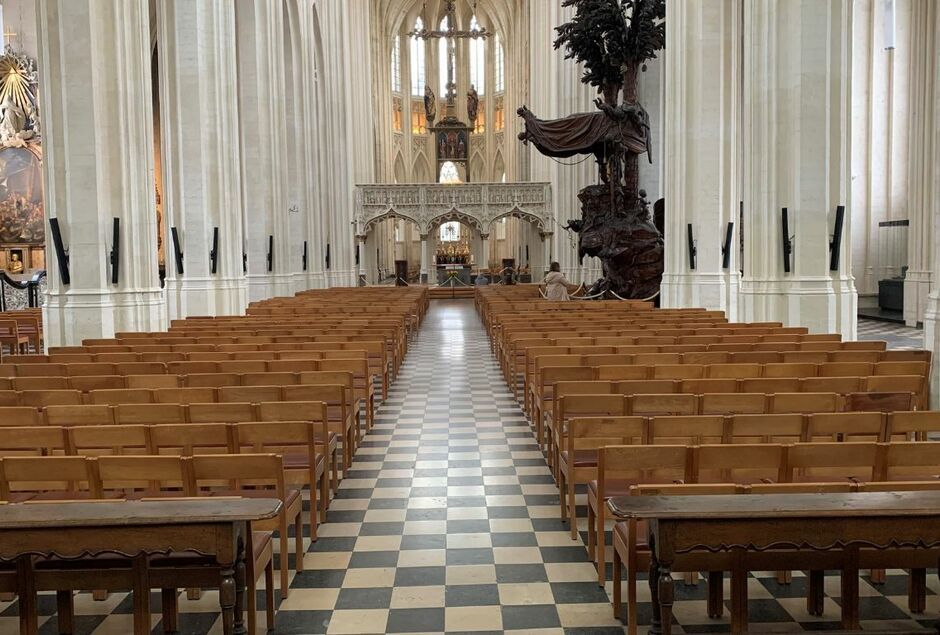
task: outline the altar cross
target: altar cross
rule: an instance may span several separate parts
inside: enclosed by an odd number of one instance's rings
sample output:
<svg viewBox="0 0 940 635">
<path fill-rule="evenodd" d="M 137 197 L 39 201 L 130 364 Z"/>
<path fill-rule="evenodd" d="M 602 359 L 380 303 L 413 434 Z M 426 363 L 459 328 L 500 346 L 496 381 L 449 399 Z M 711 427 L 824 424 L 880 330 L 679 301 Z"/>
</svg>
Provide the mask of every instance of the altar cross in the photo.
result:
<svg viewBox="0 0 940 635">
<path fill-rule="evenodd" d="M 446 29 L 429 29 L 425 27 L 421 29 L 417 29 L 407 33 L 407 36 L 424 40 L 441 39 L 448 39 L 448 60 L 446 60 L 448 75 L 446 100 L 448 104 L 453 104 L 456 96 L 455 59 L 455 39 L 487 39 L 493 34 L 482 26 L 469 30 L 457 30 L 456 9 L 456 0 L 444 0 L 446 21 Z M 474 14 L 476 11 L 476 2 L 474 2 Z M 423 9 L 426 10 L 426 1 Z"/>
</svg>

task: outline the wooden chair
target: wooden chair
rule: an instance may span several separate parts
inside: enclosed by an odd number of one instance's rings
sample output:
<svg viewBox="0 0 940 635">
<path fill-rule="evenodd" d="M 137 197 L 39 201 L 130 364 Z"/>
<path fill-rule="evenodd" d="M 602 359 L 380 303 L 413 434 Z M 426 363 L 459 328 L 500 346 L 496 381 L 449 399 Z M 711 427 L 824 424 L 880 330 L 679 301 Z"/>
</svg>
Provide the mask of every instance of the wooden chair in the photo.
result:
<svg viewBox="0 0 940 635">
<path fill-rule="evenodd" d="M 844 411 L 875 411 L 888 413 L 898 411 L 906 411 L 915 410 L 917 405 L 917 398 L 915 394 L 910 392 L 860 392 L 845 395 Z"/>
<path fill-rule="evenodd" d="M 181 404 L 185 406 L 194 403 L 210 403 L 216 401 L 217 393 L 216 389 L 212 388 L 207 388 L 183 387 L 181 388 L 158 388 L 153 390 L 153 395 L 155 403 L 162 404 Z"/>
<path fill-rule="evenodd" d="M 711 394 L 702 394 L 700 401 L 700 414 L 719 415 L 756 414 L 766 413 L 768 397 L 761 393 L 715 393 Z"/>
<path fill-rule="evenodd" d="M 64 429 L 68 454 L 80 456 L 123 455 L 144 455 L 149 453 L 151 446 L 149 427 L 144 425 L 106 425 L 104 426 L 77 426 Z"/>
<path fill-rule="evenodd" d="M 282 392 L 284 402 L 318 402 L 326 404 L 330 430 L 340 435 L 343 440 L 343 469 L 348 470 L 351 465 L 353 455 L 359 443 L 361 431 L 358 410 L 353 409 L 352 394 L 345 385 L 335 384 L 305 384 L 307 385 L 284 386 Z M 294 415 L 293 419 L 301 418 Z"/>
<path fill-rule="evenodd" d="M 597 478 L 598 449 L 607 445 L 630 445 L 643 443 L 646 436 L 646 420 L 641 417 L 577 417 L 569 420 L 565 446 L 559 457 L 559 482 L 561 517 L 563 521 L 569 520 L 572 540 L 577 538 L 577 517 L 575 501 L 575 487 L 579 484 L 586 484 Z"/>
<path fill-rule="evenodd" d="M 0 427 L 0 456 L 42 456 L 52 454 L 66 454 L 65 432 L 63 428 L 48 426 L 10 427 Z"/>
<path fill-rule="evenodd" d="M 827 392 L 832 393 L 845 394 L 860 391 L 863 387 L 863 376 L 826 376 L 824 377 L 818 377 L 804 378 L 800 380 L 800 392 Z"/>
<path fill-rule="evenodd" d="M 42 425 L 43 419 L 38 409 L 33 407 L 13 406 L 2 406 L 0 409 L 0 427 L 13 427 L 36 426 Z"/>
<path fill-rule="evenodd" d="M 150 453 L 158 455 L 165 454 L 183 456 L 192 456 L 196 454 L 234 454 L 235 447 L 233 439 L 233 432 L 229 424 L 221 423 L 188 423 L 186 424 L 166 424 L 149 426 L 150 442 Z"/>
<path fill-rule="evenodd" d="M 790 446 L 787 455 L 790 482 L 828 482 L 847 481 L 855 483 L 866 482 L 874 480 L 880 469 L 879 465 L 880 455 L 879 445 L 875 443 L 849 442 L 840 443 L 800 443 Z"/>
<path fill-rule="evenodd" d="M 16 320 L 10 319 L 0 320 L 0 350 L 3 346 L 7 346 L 12 354 L 23 353 L 25 354 L 29 352 L 29 348 L 30 340 L 28 336 L 20 333 Z"/>
<path fill-rule="evenodd" d="M 92 494 L 90 486 L 92 479 L 84 457 L 66 456 L 13 456 L 0 458 L 0 500 L 11 502 L 22 502 L 27 500 L 46 501 L 89 499 Z"/>
<path fill-rule="evenodd" d="M 777 413 L 793 413 L 810 414 L 822 412 L 836 412 L 841 410 L 841 401 L 839 395 L 832 393 L 800 393 L 778 393 L 770 395 L 770 404 L 768 412 Z"/>
<path fill-rule="evenodd" d="M 278 515 L 270 520 L 253 523 L 252 530 L 261 530 L 266 534 L 265 538 L 268 543 L 268 560 L 259 570 L 255 569 L 256 575 L 265 570 L 268 628 L 272 629 L 274 625 L 274 604 L 272 530 L 278 531 L 280 543 L 280 587 L 282 599 L 289 596 L 288 527 L 293 522 L 298 547 L 295 562 L 298 571 L 302 571 L 302 499 L 299 490 L 286 487 L 281 456 L 270 454 L 241 454 L 236 455 L 197 455 L 192 458 L 192 472 L 196 493 L 217 496 L 232 496 L 270 498 L 279 498 L 283 506 Z M 256 576 L 249 570 L 247 578 L 252 581 L 247 589 L 248 631 L 254 630 L 253 617 L 257 611 L 254 599 Z M 229 481 L 230 485 L 222 490 L 211 486 L 221 480 Z"/>
<path fill-rule="evenodd" d="M 806 416 L 806 430 L 802 440 L 807 443 L 816 441 L 831 442 L 845 441 L 874 442 L 884 441 L 886 432 L 886 418 L 884 414 L 879 412 L 855 412 L 843 413 L 817 413 Z"/>
<path fill-rule="evenodd" d="M 219 402 L 240 402 L 259 403 L 269 401 L 282 401 L 282 386 L 224 386 L 219 389 Z"/>
<path fill-rule="evenodd" d="M 692 415 L 688 416 L 661 416 L 651 417 L 648 422 L 646 443 L 652 445 L 682 445 L 693 446 L 705 443 L 722 443 L 726 435 L 726 421 L 724 416 L 715 416 Z"/>
<path fill-rule="evenodd" d="M 31 390 L 35 391 L 52 390 L 70 390 L 69 378 L 52 376 L 46 377 L 38 377 L 30 376 L 28 377 L 14 377 L 12 380 L 12 389 L 19 391 L 24 391 Z"/>
<path fill-rule="evenodd" d="M 727 441 L 731 443 L 743 443 L 747 444 L 762 443 L 793 443 L 798 442 L 804 438 L 804 416 L 800 414 L 745 414 L 732 416 Z"/>
<path fill-rule="evenodd" d="M 266 422 L 287 421 L 302 419 L 314 424 L 314 435 L 315 443 L 320 446 L 328 464 L 327 468 L 331 475 L 331 485 L 335 493 L 338 487 L 338 470 L 340 462 L 338 455 L 338 433 L 330 429 L 327 403 L 312 401 L 310 402 L 265 402 L 258 405 L 258 413 L 257 420 Z M 321 521 L 325 522 L 326 509 L 320 509 Z M 253 419 L 242 419 L 242 421 L 256 420 Z"/>
<path fill-rule="evenodd" d="M 45 390 L 33 391 L 31 390 L 18 392 L 19 398 L 18 405 L 40 408 L 44 409 L 51 406 L 60 405 L 79 405 L 83 403 L 83 394 L 76 390 Z"/>
<path fill-rule="evenodd" d="M 191 403 L 187 405 L 188 421 L 195 423 L 233 423 L 256 420 L 256 407 L 250 402 L 213 403 Z"/>
<path fill-rule="evenodd" d="M 896 411 L 887 414 L 887 427 L 885 440 L 889 441 L 926 440 L 931 433 L 940 433 L 940 412 L 934 411 Z"/>
<path fill-rule="evenodd" d="M 551 420 L 548 429 L 551 444 L 549 457 L 551 466 L 557 482 L 560 450 L 566 445 L 567 425 L 568 419 L 575 417 L 602 417 L 621 416 L 629 414 L 627 400 L 623 395 L 615 394 L 565 394 L 557 399 L 555 405 L 555 414 Z M 570 382 L 567 384 L 590 384 L 596 382 Z M 567 392 L 559 386 L 558 395 Z"/>
<path fill-rule="evenodd" d="M 599 449 L 597 479 L 588 483 L 588 551 L 596 565 L 599 585 L 603 587 L 605 582 L 606 552 L 605 528 L 606 502 L 611 496 L 629 495 L 631 486 L 639 484 L 666 484 L 674 482 L 688 482 L 692 480 L 692 464 L 689 449 L 685 446 L 665 446 L 607 446 Z"/>
<path fill-rule="evenodd" d="M 125 376 L 125 386 L 129 389 L 151 389 L 174 388 L 179 387 L 179 375 L 158 374 L 156 375 L 131 375 Z"/>
<path fill-rule="evenodd" d="M 624 563 L 627 571 L 626 579 L 627 593 L 626 611 L 627 633 L 633 635 L 637 634 L 637 586 L 638 574 L 649 570 L 651 557 L 649 546 L 646 541 L 645 523 L 634 520 L 615 523 L 613 531 L 613 573 L 612 603 L 615 618 L 623 620 L 622 580 Z M 661 485 L 635 485 L 630 488 L 628 495 L 666 496 L 671 495 L 705 495 L 736 494 L 740 488 L 732 484 L 665 484 Z M 699 554 L 677 558 L 672 571 L 696 572 L 724 566 L 724 560 L 728 559 L 727 554 Z M 723 595 L 722 568 L 708 572 L 708 617 L 719 618 L 723 612 Z"/>
<path fill-rule="evenodd" d="M 187 419 L 185 406 L 177 403 L 147 403 L 143 404 L 122 404 L 115 406 L 115 419 L 118 424 L 162 424 L 185 423 Z"/>
<path fill-rule="evenodd" d="M 787 480 L 788 475 L 786 446 L 774 444 L 730 444 L 726 445 L 703 445 L 692 449 L 694 483 L 731 483 L 739 485 L 764 482 L 782 482 Z"/>
<path fill-rule="evenodd" d="M 81 405 L 53 405 L 43 408 L 43 415 L 47 425 L 68 427 L 73 426 L 96 425 L 111 425 L 115 423 L 113 408 L 107 405 L 100 405 L 85 404 Z"/>
<path fill-rule="evenodd" d="M 188 374 L 184 376 L 183 382 L 186 387 L 197 387 L 220 388 L 226 386 L 241 386 L 241 375 L 236 373 L 227 373 L 207 372 L 205 373 L 196 373 Z"/>
<path fill-rule="evenodd" d="M 152 391 L 145 389 L 121 389 L 117 390 L 96 390 L 88 393 L 89 399 L 88 403 L 116 406 L 120 404 L 148 404 L 153 403 L 153 396 Z"/>
<path fill-rule="evenodd" d="M 877 480 L 882 481 L 930 481 L 940 483 L 940 442 L 893 442 L 883 446 L 884 456 L 884 462 Z"/>
<path fill-rule="evenodd" d="M 69 376 L 68 382 L 71 389 L 80 391 L 86 393 L 97 390 L 118 390 L 126 387 L 125 377 L 117 375 L 85 375 L 83 376 Z"/>
<path fill-rule="evenodd" d="M 310 510 L 308 516 L 311 540 L 317 540 L 317 508 L 323 517 L 329 502 L 328 478 L 324 453 L 318 450 L 316 435 L 325 433 L 323 423 L 317 424 L 305 421 L 279 421 L 275 422 L 245 422 L 233 424 L 233 443 L 236 451 L 256 453 L 276 452 L 283 457 L 286 484 L 301 487 L 308 486 L 310 490 Z M 303 548 L 298 541 L 298 550 Z"/>
<path fill-rule="evenodd" d="M 650 394 L 634 394 L 629 399 L 629 414 L 643 416 L 684 415 L 694 415 L 698 413 L 698 396 L 688 394 L 666 394 L 662 395 Z"/>
</svg>

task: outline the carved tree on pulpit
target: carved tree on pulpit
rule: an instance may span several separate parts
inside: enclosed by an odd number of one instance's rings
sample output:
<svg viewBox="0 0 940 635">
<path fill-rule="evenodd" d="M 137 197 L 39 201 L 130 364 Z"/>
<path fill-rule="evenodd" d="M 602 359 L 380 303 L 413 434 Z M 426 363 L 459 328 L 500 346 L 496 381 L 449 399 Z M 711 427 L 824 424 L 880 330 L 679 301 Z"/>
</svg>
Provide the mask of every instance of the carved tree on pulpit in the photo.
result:
<svg viewBox="0 0 940 635">
<path fill-rule="evenodd" d="M 665 45 L 665 0 L 564 0 L 563 7 L 575 7 L 576 13 L 572 20 L 556 28 L 558 36 L 554 43 L 556 49 L 564 47 L 567 59 L 573 59 L 585 67 L 581 82 L 596 87 L 601 97 L 595 100 L 596 112 L 577 114 L 554 120 L 540 120 L 524 106 L 517 112 L 524 119 L 525 129 L 518 137 L 524 142 L 532 142 L 541 153 L 554 158 L 565 158 L 585 154 L 594 154 L 603 185 L 593 185 L 580 190 L 581 218 L 569 221 L 567 227 L 579 234 L 579 257 L 592 256 L 601 259 L 604 276 L 594 284 L 589 295 L 611 292 L 622 298 L 651 298 L 658 292 L 663 270 L 663 239 L 651 221 L 645 194 L 638 186 L 638 157 L 650 151 L 649 116 L 637 98 L 637 76 Z"/>
</svg>

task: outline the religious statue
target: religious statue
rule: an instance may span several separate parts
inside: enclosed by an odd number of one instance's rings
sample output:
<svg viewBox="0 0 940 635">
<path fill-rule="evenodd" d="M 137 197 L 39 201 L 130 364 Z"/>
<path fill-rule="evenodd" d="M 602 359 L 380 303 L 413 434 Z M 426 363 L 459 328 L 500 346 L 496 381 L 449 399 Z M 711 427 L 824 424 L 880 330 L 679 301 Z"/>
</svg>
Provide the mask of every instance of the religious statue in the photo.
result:
<svg viewBox="0 0 940 635">
<path fill-rule="evenodd" d="M 19 274 L 23 272 L 24 266 L 19 254 L 15 252 L 11 254 L 11 259 L 9 265 L 9 272 L 15 274 Z"/>
<path fill-rule="evenodd" d="M 429 85 L 426 85 L 424 97 L 424 103 L 427 125 L 431 126 L 436 118 L 436 98 L 434 93 Z"/>
<path fill-rule="evenodd" d="M 573 59 L 585 68 L 582 82 L 596 87 L 602 98 L 595 101 L 598 111 L 542 121 L 524 106 L 517 111 L 524 121 L 525 131 L 519 134 L 520 141 L 533 143 L 542 154 L 559 159 L 585 154 L 594 154 L 601 184 L 583 188 L 578 196 L 581 203 L 581 218 L 569 221 L 566 227 L 579 235 L 578 257 L 587 255 L 601 259 L 604 277 L 594 284 L 588 295 L 611 294 L 626 299 L 650 299 L 658 294 L 662 275 L 664 246 L 662 236 L 650 220 L 648 203 L 638 186 L 638 156 L 650 152 L 649 116 L 637 98 L 637 75 L 665 44 L 665 0 L 563 0 L 562 7 L 574 7 L 576 13 L 571 21 L 556 28 L 555 49 L 565 46 L 567 59 Z"/>
<path fill-rule="evenodd" d="M 26 115 L 24 111 L 14 100 L 9 91 L 1 104 L 0 102 L 0 141 L 6 143 L 16 138 L 17 134 L 23 132 L 26 121 Z"/>
<path fill-rule="evenodd" d="M 471 127 L 475 127 L 479 106 L 479 96 L 475 86 L 471 84 L 470 88 L 467 94 L 467 111 L 469 122 Z"/>
</svg>

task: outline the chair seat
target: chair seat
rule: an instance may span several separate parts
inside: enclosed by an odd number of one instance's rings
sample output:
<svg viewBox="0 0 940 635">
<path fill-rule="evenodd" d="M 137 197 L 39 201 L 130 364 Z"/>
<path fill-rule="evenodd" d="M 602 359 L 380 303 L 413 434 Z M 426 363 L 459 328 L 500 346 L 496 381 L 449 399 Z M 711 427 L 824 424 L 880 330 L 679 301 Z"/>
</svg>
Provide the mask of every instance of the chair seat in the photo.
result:
<svg viewBox="0 0 940 635">
<path fill-rule="evenodd" d="M 574 450 L 574 457 L 573 463 L 568 460 L 569 451 L 561 451 L 561 457 L 563 462 L 576 468 L 587 467 L 596 467 L 598 464 L 598 451 L 595 449 L 581 449 L 579 450 Z"/>
<path fill-rule="evenodd" d="M 293 452 L 285 452 L 282 456 L 283 464 L 285 469 L 295 470 L 300 469 L 309 469 L 310 467 L 307 453 Z M 317 453 L 317 459 L 318 463 L 322 462 L 324 457 L 324 453 Z"/>
</svg>

